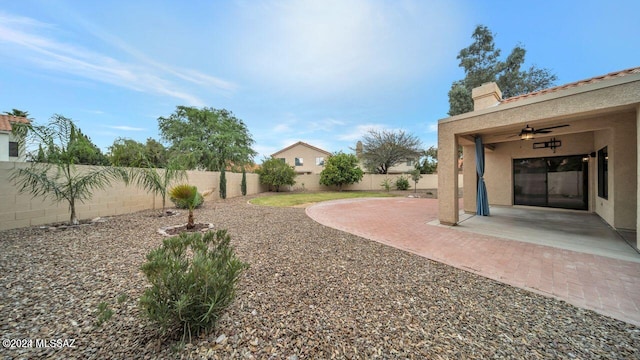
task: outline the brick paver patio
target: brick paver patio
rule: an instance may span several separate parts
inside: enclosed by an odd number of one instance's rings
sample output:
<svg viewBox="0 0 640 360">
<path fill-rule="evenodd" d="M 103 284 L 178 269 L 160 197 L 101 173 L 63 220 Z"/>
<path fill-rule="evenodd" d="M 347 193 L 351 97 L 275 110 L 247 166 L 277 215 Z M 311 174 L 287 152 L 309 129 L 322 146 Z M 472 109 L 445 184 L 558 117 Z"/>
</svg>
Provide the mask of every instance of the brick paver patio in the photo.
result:
<svg viewBox="0 0 640 360">
<path fill-rule="evenodd" d="M 607 316 L 640 326 L 640 263 L 620 260 L 606 257 L 473 233 L 427 224 L 437 218 L 437 200 L 412 198 L 372 198 L 322 202 L 307 208 L 307 215 L 321 224 L 389 245 L 440 262 L 508 284 L 562 300 L 579 307 L 590 309 Z"/>
</svg>

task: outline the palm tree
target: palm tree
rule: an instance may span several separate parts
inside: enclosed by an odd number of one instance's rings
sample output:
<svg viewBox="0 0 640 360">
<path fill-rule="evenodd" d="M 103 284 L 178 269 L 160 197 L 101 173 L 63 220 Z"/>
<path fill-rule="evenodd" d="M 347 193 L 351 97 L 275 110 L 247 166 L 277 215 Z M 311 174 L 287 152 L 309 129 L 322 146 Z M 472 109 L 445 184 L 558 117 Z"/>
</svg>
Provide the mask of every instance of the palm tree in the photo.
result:
<svg viewBox="0 0 640 360">
<path fill-rule="evenodd" d="M 160 195 L 162 198 L 162 215 L 165 215 L 166 197 L 169 186 L 175 181 L 185 179 L 187 176 L 185 170 L 180 169 L 178 165 L 174 162 L 172 162 L 161 172 L 150 163 L 148 168 L 138 168 L 132 169 L 131 178 L 135 181 L 137 185 L 154 194 L 154 196 Z"/>
<path fill-rule="evenodd" d="M 196 207 L 198 194 L 197 187 L 186 184 L 181 184 L 176 186 L 170 190 L 170 196 L 175 199 L 182 202 L 187 206 L 188 210 L 188 222 L 186 228 L 191 229 L 195 228 L 193 211 Z"/>
<path fill-rule="evenodd" d="M 30 166 L 14 170 L 10 177 L 15 183 L 20 193 L 29 192 L 35 197 L 42 196 L 45 200 L 50 198 L 56 203 L 65 201 L 69 204 L 70 216 L 70 224 L 75 225 L 79 224 L 76 212 L 76 204 L 91 198 L 94 190 L 106 188 L 112 180 L 121 179 L 128 183 L 128 175 L 117 167 L 89 167 L 84 171 L 78 171 L 75 166 L 79 154 L 92 150 L 75 140 L 78 129 L 72 120 L 60 115 L 54 115 L 46 126 L 20 125 L 27 126 L 28 136 L 39 142 L 43 151 L 48 154 L 45 162 L 32 162 Z"/>
</svg>

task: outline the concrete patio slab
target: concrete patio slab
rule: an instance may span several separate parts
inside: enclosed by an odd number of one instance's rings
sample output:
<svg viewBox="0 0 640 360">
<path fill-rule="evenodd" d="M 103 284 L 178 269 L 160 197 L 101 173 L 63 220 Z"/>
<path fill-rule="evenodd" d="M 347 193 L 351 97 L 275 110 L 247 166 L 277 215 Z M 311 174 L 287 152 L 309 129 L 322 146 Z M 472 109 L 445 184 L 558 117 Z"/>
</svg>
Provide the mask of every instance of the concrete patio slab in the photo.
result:
<svg viewBox="0 0 640 360">
<path fill-rule="evenodd" d="M 619 320 L 640 326 L 640 255 L 628 245 L 628 253 L 624 252 L 622 244 L 613 242 L 607 245 L 599 244 L 597 239 L 611 229 L 601 222 L 599 226 L 591 227 L 598 218 L 583 220 L 583 225 L 575 224 L 582 232 L 572 235 L 559 228 L 555 231 L 543 214 L 541 223 L 526 230 L 530 239 L 544 239 L 545 244 L 529 242 L 517 238 L 518 221 L 511 219 L 513 229 L 493 230 L 493 234 L 471 232 L 474 221 L 482 222 L 489 218 L 467 219 L 460 228 L 429 225 L 437 223 L 437 200 L 413 198 L 369 198 L 323 202 L 307 208 L 307 215 L 322 224 L 391 246 L 511 285 L 556 298 Z M 606 256 L 583 251 L 591 245 L 601 247 Z M 572 240 L 563 248 L 556 246 L 564 240 Z M 552 217 L 560 219 L 557 213 L 548 213 Z M 477 229 L 493 227 L 486 223 Z M 501 211 L 496 209 L 496 220 Z M 537 235 L 530 233 L 537 230 L 541 232 Z"/>
</svg>

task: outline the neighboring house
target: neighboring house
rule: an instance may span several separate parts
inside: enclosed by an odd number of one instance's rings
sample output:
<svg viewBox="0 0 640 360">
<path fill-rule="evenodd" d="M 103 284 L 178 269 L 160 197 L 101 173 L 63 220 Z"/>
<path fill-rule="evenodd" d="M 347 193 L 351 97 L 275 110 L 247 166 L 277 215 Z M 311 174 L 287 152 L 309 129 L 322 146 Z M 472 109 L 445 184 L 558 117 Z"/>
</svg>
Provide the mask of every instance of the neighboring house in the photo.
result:
<svg viewBox="0 0 640 360">
<path fill-rule="evenodd" d="M 273 154 L 272 157 L 280 159 L 287 164 L 294 167 L 295 172 L 298 174 L 319 174 L 324 168 L 325 161 L 332 153 L 300 141 Z"/>
<path fill-rule="evenodd" d="M 28 119 L 24 117 L 18 117 L 11 115 L 0 115 L 0 161 L 26 161 L 24 144 L 20 144 L 23 142 L 12 134 L 12 123 L 29 123 Z"/>
<path fill-rule="evenodd" d="M 464 155 L 464 211 L 476 213 L 477 184 L 483 180 L 476 173 L 476 160 L 484 153 L 484 180 L 490 205 L 523 205 L 575 209 L 596 213 L 615 229 L 636 231 L 639 222 L 638 183 L 640 176 L 640 151 L 638 126 L 640 122 L 640 66 L 508 99 L 502 99 L 500 90 L 494 82 L 473 89 L 474 111 L 440 120 L 438 124 L 438 175 L 439 221 L 450 226 L 459 222 L 458 193 L 457 147 L 461 144 Z M 475 147 L 480 138 L 482 146 L 478 143 L 478 154 Z"/>
<path fill-rule="evenodd" d="M 386 170 L 388 174 L 405 174 L 410 172 L 414 170 L 419 158 L 408 158 L 393 166 Z M 356 142 L 356 155 L 359 160 L 359 165 L 364 171 L 368 173 L 369 171 L 365 165 L 362 157 L 363 145 L 361 141 Z"/>
</svg>

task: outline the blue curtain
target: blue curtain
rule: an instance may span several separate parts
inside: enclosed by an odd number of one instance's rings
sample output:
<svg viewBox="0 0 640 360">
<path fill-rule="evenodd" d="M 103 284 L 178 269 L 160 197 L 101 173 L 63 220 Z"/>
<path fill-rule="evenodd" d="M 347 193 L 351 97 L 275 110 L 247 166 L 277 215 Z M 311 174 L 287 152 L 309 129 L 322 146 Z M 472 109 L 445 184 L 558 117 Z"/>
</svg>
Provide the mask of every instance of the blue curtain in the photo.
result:
<svg viewBox="0 0 640 360">
<path fill-rule="evenodd" d="M 478 176 L 477 203 L 476 215 L 490 216 L 488 200 L 485 182 L 483 177 L 484 173 L 485 158 L 484 149 L 481 136 L 477 136 L 475 139 L 476 161 L 476 168 Z"/>
</svg>

